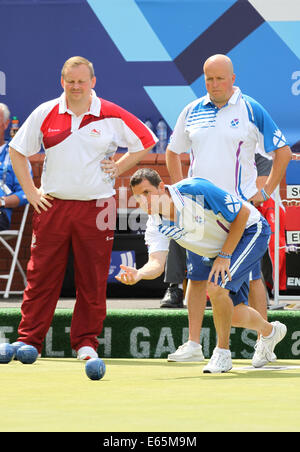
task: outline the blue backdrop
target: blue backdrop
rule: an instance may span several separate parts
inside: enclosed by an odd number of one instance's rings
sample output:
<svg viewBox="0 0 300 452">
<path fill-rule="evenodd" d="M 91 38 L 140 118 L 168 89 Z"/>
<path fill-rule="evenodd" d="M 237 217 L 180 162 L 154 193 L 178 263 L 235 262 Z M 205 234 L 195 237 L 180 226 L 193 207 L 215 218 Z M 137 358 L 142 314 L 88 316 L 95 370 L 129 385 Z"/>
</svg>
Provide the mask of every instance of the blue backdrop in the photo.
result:
<svg viewBox="0 0 300 452">
<path fill-rule="evenodd" d="M 0 25 L 1 35 L 0 58 L 0 102 L 7 103 L 13 115 L 17 115 L 22 123 L 34 108 L 42 102 L 60 96 L 60 72 L 64 61 L 71 56 L 83 55 L 94 63 L 97 78 L 96 91 L 98 95 L 117 103 L 138 116 L 141 120 L 151 119 L 154 126 L 162 116 L 171 130 L 182 108 L 189 102 L 205 93 L 202 69 L 205 58 L 216 53 L 225 53 L 232 59 L 237 77 L 236 84 L 246 93 L 261 102 L 287 137 L 291 145 L 300 139 L 300 0 L 288 0 L 274 3 L 268 0 L 261 2 L 256 0 L 66 0 L 0 0 Z"/>
</svg>

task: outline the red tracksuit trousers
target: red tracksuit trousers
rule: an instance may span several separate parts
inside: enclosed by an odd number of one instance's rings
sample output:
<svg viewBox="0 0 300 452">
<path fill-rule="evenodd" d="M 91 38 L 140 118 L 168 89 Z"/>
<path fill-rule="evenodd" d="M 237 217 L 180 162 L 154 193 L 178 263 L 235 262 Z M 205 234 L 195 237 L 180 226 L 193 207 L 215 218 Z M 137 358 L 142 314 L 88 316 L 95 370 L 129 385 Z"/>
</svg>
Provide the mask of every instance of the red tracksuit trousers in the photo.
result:
<svg viewBox="0 0 300 452">
<path fill-rule="evenodd" d="M 21 309 L 22 317 L 18 331 L 19 335 L 18 340 L 35 346 L 41 352 L 43 341 L 51 324 L 55 309 L 59 298 L 67 264 L 70 246 L 72 246 L 74 258 L 74 271 L 76 291 L 76 302 L 72 318 L 70 335 L 71 347 L 76 350 L 83 346 L 90 346 L 97 350 L 98 344 L 97 336 L 101 333 L 104 320 L 106 316 L 106 289 L 113 241 L 116 212 L 114 197 L 96 202 L 102 206 L 97 206 L 95 201 L 78 201 L 53 199 L 51 208 L 38 214 L 34 211 L 33 220 L 33 237 L 31 247 L 31 256 L 27 269 L 27 286 L 25 290 Z M 109 223 L 109 229 L 104 229 Z M 106 220 L 109 216 L 111 221 Z"/>
</svg>

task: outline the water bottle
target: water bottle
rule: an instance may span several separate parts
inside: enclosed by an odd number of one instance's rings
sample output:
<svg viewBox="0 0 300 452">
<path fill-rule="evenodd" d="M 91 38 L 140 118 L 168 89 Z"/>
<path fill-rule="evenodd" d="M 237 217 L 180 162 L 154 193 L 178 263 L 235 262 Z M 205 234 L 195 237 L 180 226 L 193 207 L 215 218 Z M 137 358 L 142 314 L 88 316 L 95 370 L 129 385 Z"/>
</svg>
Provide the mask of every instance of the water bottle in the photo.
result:
<svg viewBox="0 0 300 452">
<path fill-rule="evenodd" d="M 14 136 L 17 132 L 19 128 L 19 121 L 17 117 L 18 116 L 13 116 L 12 119 L 11 123 L 10 134 L 11 138 L 15 137 Z"/>
<path fill-rule="evenodd" d="M 152 123 L 150 119 L 148 119 L 145 121 L 145 125 L 153 132 L 154 132 L 154 128 Z M 156 146 L 154 146 L 151 151 L 151 153 L 155 153 L 156 152 L 155 148 L 156 150 Z"/>
<path fill-rule="evenodd" d="M 114 156 L 115 152 L 115 146 L 112 144 L 110 144 L 108 148 L 105 152 L 104 157 L 105 160 L 109 160 L 110 158 Z M 104 173 L 103 176 L 103 180 L 107 183 L 111 183 L 113 182 L 115 178 L 113 177 L 108 173 Z"/>
<path fill-rule="evenodd" d="M 159 140 L 156 146 L 156 152 L 159 153 L 165 153 L 165 152 L 167 145 L 167 125 L 163 119 L 160 119 L 160 120 L 157 125 L 156 132 L 156 134 Z"/>
<path fill-rule="evenodd" d="M 154 131 L 153 126 L 153 125 L 150 119 L 148 119 L 145 121 L 145 125 L 152 131 Z"/>
</svg>

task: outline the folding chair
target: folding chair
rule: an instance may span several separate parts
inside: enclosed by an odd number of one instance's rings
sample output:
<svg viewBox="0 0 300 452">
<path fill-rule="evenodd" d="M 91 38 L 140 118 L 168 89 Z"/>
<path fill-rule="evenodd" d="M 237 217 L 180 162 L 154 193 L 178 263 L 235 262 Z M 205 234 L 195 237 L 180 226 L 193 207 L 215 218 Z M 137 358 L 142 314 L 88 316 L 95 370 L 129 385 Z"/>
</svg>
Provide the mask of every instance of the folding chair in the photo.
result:
<svg viewBox="0 0 300 452">
<path fill-rule="evenodd" d="M 18 259 L 19 250 L 25 226 L 30 204 L 26 204 L 24 208 L 23 214 L 19 230 L 6 230 L 0 231 L 0 242 L 8 251 L 12 255 L 12 260 L 9 273 L 0 275 L 0 279 L 4 279 L 7 280 L 5 291 L 0 291 L 0 294 L 4 294 L 4 298 L 8 298 L 10 294 L 17 294 L 24 293 L 21 291 L 10 291 L 10 289 L 12 282 L 16 266 L 20 272 L 24 282 L 24 287 L 26 287 L 27 281 L 25 273 Z M 13 239 L 17 237 L 15 248 L 12 247 L 8 242 L 8 241 Z"/>
</svg>

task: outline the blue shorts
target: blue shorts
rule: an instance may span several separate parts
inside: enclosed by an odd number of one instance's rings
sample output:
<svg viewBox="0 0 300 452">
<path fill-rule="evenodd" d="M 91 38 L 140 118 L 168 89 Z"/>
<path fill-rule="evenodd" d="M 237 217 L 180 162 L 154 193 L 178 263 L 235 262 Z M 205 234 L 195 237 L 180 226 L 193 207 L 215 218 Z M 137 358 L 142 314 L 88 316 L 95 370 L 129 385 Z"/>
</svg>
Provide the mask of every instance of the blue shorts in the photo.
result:
<svg viewBox="0 0 300 452">
<path fill-rule="evenodd" d="M 250 273 L 250 280 L 257 280 L 261 278 L 261 261 L 259 261 L 252 269 Z"/>
<path fill-rule="evenodd" d="M 270 229 L 269 225 L 265 219 L 261 217 L 260 221 L 256 224 L 246 229 L 241 239 L 233 253 L 231 260 L 230 269 L 232 279 L 230 282 L 226 276 L 224 285 L 220 276 L 218 283 L 221 287 L 229 290 L 229 294 L 232 300 L 234 305 L 247 302 L 249 291 L 249 275 L 251 271 L 258 268 L 261 259 L 267 249 L 270 235 Z M 213 259 L 207 259 L 188 251 L 187 254 L 187 278 L 200 281 L 207 280 L 213 263 Z M 251 279 L 260 279 L 253 277 Z M 257 269 L 256 274 L 257 277 Z"/>
<path fill-rule="evenodd" d="M 205 258 L 186 249 L 187 253 L 187 279 L 198 281 L 203 281 L 207 280 L 213 263 L 214 259 Z M 261 278 L 261 261 L 258 261 L 251 270 L 249 280 L 257 280 Z"/>
<path fill-rule="evenodd" d="M 207 281 L 210 272 L 213 260 L 205 258 L 188 250 L 187 251 L 187 279 L 198 281 Z"/>
</svg>

